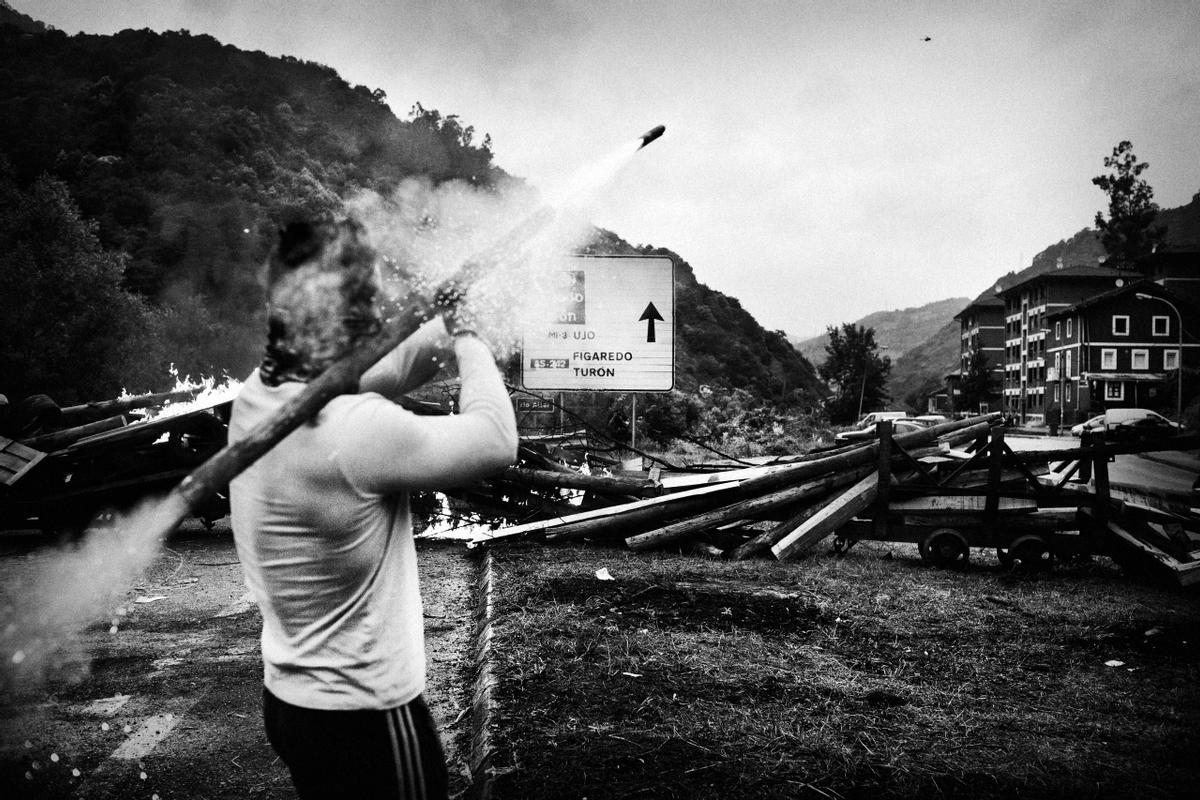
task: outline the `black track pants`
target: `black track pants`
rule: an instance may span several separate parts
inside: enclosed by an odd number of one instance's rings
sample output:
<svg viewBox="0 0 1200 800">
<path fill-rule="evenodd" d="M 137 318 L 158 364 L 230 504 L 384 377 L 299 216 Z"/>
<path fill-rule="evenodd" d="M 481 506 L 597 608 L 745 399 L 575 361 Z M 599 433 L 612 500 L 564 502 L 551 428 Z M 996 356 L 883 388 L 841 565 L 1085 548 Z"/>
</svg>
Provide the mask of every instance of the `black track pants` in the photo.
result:
<svg viewBox="0 0 1200 800">
<path fill-rule="evenodd" d="M 268 740 L 290 770 L 296 791 L 302 800 L 333 798 L 403 798 L 407 800 L 444 800 L 447 796 L 447 770 L 437 728 L 422 697 L 396 708 L 386 710 L 334 711 L 307 709 L 288 704 L 264 689 L 264 717 Z"/>
</svg>

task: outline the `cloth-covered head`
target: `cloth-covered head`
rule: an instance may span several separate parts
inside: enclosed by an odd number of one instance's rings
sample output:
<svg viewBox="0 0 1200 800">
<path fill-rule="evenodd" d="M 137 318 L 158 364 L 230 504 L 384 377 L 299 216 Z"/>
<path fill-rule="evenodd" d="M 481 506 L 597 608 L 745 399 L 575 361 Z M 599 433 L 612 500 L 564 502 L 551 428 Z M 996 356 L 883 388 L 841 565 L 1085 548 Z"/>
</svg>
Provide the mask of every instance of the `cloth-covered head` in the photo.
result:
<svg viewBox="0 0 1200 800">
<path fill-rule="evenodd" d="M 380 325 L 377 297 L 379 289 L 375 251 L 367 242 L 361 225 L 352 219 L 333 222 L 293 222 L 284 227 L 267 263 L 269 341 L 259 375 L 272 386 L 284 381 L 307 381 L 320 374 L 361 340 L 378 332 Z"/>
</svg>

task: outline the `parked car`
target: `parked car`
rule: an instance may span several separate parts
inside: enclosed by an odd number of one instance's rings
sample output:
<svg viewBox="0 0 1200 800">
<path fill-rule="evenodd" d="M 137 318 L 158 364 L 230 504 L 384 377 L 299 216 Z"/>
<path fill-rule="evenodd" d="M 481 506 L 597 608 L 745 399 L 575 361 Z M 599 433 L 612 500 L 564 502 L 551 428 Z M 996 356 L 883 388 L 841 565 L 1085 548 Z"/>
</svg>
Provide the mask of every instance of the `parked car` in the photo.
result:
<svg viewBox="0 0 1200 800">
<path fill-rule="evenodd" d="M 874 422 L 869 425 L 861 428 L 841 432 L 835 435 L 835 441 L 841 443 L 849 443 L 873 440 L 876 436 L 876 426 Z M 912 419 L 903 418 L 892 420 L 894 434 L 905 433 L 918 430 L 923 430 L 926 426 Z"/>
<path fill-rule="evenodd" d="M 908 413 L 904 411 L 878 411 L 866 413 L 856 424 L 860 427 L 869 425 L 873 425 L 877 422 L 884 419 L 903 419 L 908 417 Z"/>
<path fill-rule="evenodd" d="M 1107 437 L 1117 439 L 1130 439 L 1153 438 L 1173 435 L 1179 432 L 1180 425 L 1151 410 L 1136 408 L 1119 408 L 1110 410 L 1071 427 L 1071 435 L 1079 437 L 1086 431 L 1092 432 L 1104 431 Z"/>
<path fill-rule="evenodd" d="M 930 414 L 928 415 L 922 415 L 914 417 L 911 419 L 928 427 L 929 427 L 950 421 L 946 416 L 938 414 Z"/>
</svg>

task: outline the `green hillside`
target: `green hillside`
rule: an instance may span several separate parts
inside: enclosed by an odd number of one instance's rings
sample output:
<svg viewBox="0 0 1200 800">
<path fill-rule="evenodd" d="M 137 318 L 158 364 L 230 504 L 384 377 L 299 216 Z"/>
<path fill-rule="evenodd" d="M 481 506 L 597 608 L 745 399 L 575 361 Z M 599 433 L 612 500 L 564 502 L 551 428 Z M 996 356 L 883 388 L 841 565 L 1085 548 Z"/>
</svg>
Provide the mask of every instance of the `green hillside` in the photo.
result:
<svg viewBox="0 0 1200 800">
<path fill-rule="evenodd" d="M 280 222 L 293 214 L 337 211 L 346 199 L 366 188 L 387 197 L 404 180 L 417 177 L 431 187 L 457 182 L 485 193 L 522 184 L 494 163 L 490 140 L 456 117 L 415 105 L 407 119 L 396 118 L 381 90 L 349 85 L 329 66 L 236 49 L 205 35 L 130 29 L 111 36 L 79 35 L 6 24 L 13 16 L 0 13 L 0 229 L 5 235 L 0 272 L 21 283 L 21 291 L 0 294 L 0 320 L 8 320 L 6 349 L 0 353 L 0 391 L 13 396 L 48 390 L 64 403 L 154 388 L 172 361 L 182 374 L 245 374 L 257 360 L 264 326 L 258 272 Z M 765 331 L 738 302 L 699 283 L 686 260 L 658 245 L 630 245 L 613 233 L 598 232 L 591 250 L 669 254 L 677 262 L 679 389 L 740 390 L 753 403 L 810 408 L 822 391 L 812 367 L 778 332 Z M 96 375 L 79 361 L 77 341 L 94 340 L 87 357 L 92 362 L 113 361 L 113 368 Z M 86 327 L 68 309 L 87 306 Z M 46 214 L 57 221 L 53 228 L 36 224 Z M 424 221 L 437 226 L 436 209 Z"/>
</svg>

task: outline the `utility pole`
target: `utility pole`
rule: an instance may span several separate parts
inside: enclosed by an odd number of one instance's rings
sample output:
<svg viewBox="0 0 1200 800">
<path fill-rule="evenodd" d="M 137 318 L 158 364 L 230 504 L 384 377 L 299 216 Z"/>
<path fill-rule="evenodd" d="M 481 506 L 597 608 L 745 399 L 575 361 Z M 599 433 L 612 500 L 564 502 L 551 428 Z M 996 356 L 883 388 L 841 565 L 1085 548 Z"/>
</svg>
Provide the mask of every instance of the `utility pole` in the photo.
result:
<svg viewBox="0 0 1200 800">
<path fill-rule="evenodd" d="M 860 388 L 860 395 L 858 409 L 857 419 L 861 420 L 862 414 L 865 391 L 865 384 L 868 372 L 873 362 L 869 353 L 866 353 L 864 359 L 862 378 Z M 885 350 L 889 347 L 885 345 L 878 345 L 877 350 Z"/>
</svg>

